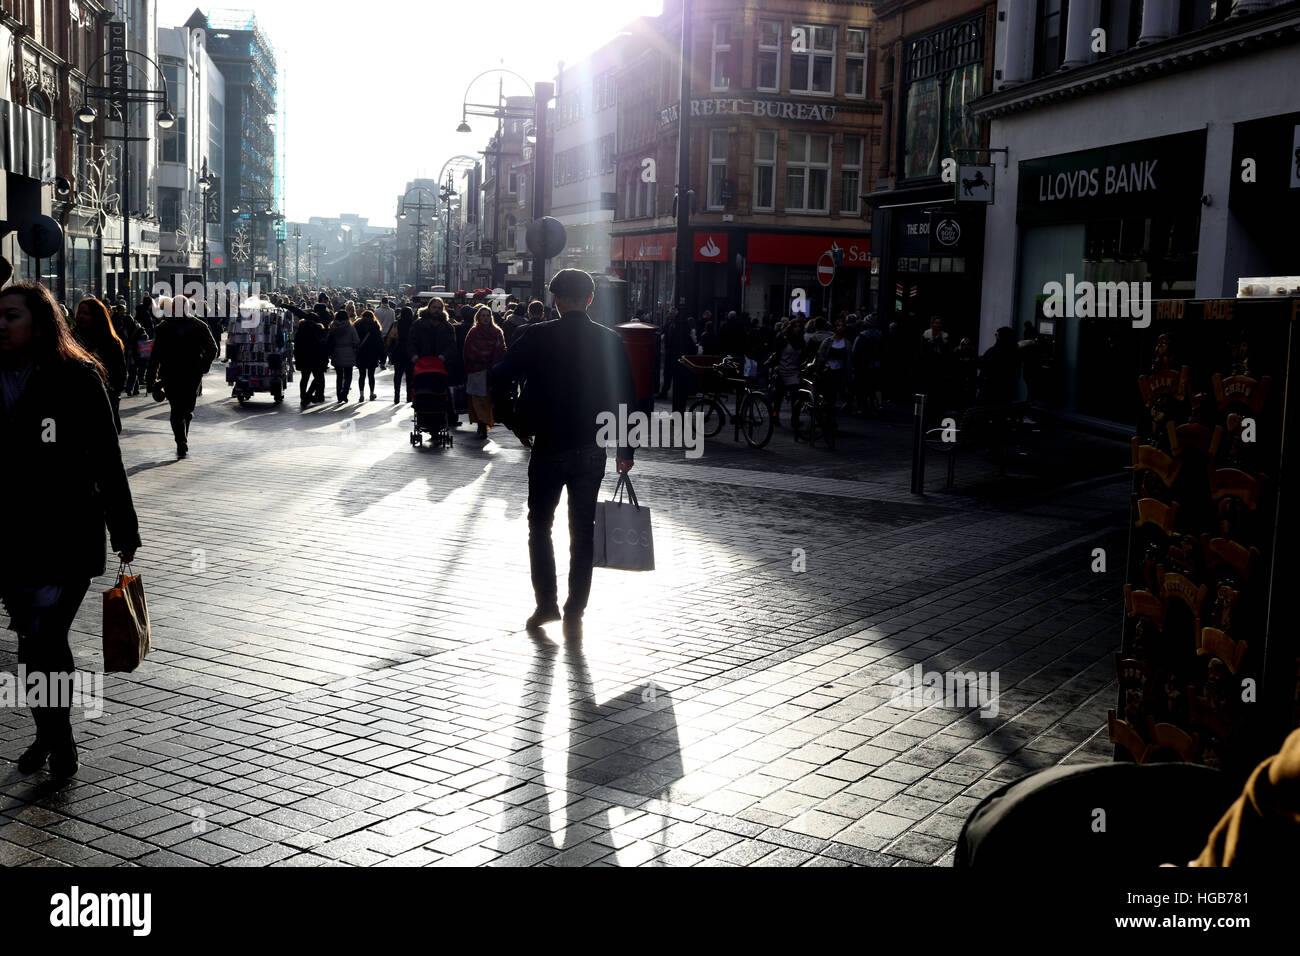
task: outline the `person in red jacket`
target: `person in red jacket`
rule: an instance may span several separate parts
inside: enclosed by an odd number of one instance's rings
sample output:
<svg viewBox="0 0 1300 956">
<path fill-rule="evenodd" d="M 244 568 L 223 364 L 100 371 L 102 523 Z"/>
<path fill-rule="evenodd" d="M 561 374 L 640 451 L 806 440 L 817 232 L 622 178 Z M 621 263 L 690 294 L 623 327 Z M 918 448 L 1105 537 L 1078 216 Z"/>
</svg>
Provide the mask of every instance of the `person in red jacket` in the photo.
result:
<svg viewBox="0 0 1300 956">
<path fill-rule="evenodd" d="M 497 324 L 491 309 L 483 304 L 475 309 L 472 327 L 468 330 L 463 347 L 464 365 L 467 377 L 467 390 L 470 422 L 477 424 L 477 438 L 487 438 L 488 430 L 493 424 L 492 404 L 487 384 L 487 372 L 505 356 L 506 344 L 503 331 Z"/>
</svg>

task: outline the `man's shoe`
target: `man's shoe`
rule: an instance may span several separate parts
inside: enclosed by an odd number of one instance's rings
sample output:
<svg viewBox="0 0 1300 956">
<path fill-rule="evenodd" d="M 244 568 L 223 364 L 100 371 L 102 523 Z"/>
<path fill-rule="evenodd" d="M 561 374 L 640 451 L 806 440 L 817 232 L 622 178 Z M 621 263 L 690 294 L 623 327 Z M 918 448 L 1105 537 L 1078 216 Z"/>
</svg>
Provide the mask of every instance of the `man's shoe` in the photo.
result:
<svg viewBox="0 0 1300 956">
<path fill-rule="evenodd" d="M 39 771 L 45 764 L 51 753 L 51 748 L 38 736 L 37 740 L 19 757 L 17 764 L 19 771 L 24 774 L 30 774 Z"/>
<path fill-rule="evenodd" d="M 177 445 L 177 458 L 182 459 L 186 458 L 188 450 L 187 445 Z"/>
<path fill-rule="evenodd" d="M 559 608 L 555 605 L 545 608 L 537 608 L 534 612 L 528 619 L 526 623 L 526 629 L 530 631 L 534 631 L 542 627 L 544 624 L 560 620 L 561 616 Z"/>
<path fill-rule="evenodd" d="M 67 779 L 73 777 L 80 769 L 78 753 L 75 743 L 69 738 L 66 744 L 58 746 L 51 751 L 49 759 L 50 774 L 57 779 Z"/>
<path fill-rule="evenodd" d="M 563 633 L 566 640 L 578 640 L 582 638 L 583 634 L 583 617 L 581 613 L 575 614 L 564 614 L 562 627 Z"/>
</svg>

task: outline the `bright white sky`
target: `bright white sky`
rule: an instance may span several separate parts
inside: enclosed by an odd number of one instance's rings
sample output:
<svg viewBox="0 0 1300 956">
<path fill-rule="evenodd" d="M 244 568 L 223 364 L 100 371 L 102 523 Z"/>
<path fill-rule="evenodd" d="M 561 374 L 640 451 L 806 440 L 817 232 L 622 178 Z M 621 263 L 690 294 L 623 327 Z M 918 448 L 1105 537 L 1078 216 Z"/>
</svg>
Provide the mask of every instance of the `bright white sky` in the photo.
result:
<svg viewBox="0 0 1300 956">
<path fill-rule="evenodd" d="M 293 221 L 352 212 L 369 218 L 373 226 L 393 226 L 397 197 L 409 179 L 436 176 L 447 159 L 483 149 L 495 124 L 490 118 L 470 118 L 471 134 L 456 134 L 466 86 L 477 73 L 503 65 L 531 81 L 555 79 L 557 61 L 577 62 L 639 16 L 660 14 L 663 0 L 565 0 L 561 4 L 525 0 L 365 0 L 361 4 L 336 0 L 248 0 L 208 5 L 194 0 L 156 0 L 159 26 L 180 27 L 195 9 L 251 8 L 276 50 L 287 114 L 285 184 L 286 216 Z M 520 81 L 500 73 L 481 78 L 471 91 L 470 102 L 494 102 L 497 76 L 505 76 L 505 95 L 528 95 Z"/>
</svg>

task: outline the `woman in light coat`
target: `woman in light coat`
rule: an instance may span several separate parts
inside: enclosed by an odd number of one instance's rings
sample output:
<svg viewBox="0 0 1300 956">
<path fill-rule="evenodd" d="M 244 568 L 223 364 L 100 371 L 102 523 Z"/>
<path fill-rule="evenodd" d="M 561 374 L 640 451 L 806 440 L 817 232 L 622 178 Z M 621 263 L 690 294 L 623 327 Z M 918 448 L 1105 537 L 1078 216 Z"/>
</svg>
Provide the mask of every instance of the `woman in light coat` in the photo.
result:
<svg viewBox="0 0 1300 956">
<path fill-rule="evenodd" d="M 347 403 L 349 395 L 353 371 L 357 358 L 357 348 L 360 343 L 359 335 L 350 321 L 346 312 L 339 310 L 326 333 L 326 350 L 334 364 L 336 375 L 336 395 L 339 403 Z"/>
</svg>

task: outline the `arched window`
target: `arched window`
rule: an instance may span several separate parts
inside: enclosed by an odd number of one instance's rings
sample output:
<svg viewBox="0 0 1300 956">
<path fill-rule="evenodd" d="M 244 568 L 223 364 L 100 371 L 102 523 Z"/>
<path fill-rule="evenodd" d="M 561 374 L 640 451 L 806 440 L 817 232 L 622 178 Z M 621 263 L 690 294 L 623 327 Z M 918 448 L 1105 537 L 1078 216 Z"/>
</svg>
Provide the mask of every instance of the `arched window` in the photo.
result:
<svg viewBox="0 0 1300 956">
<path fill-rule="evenodd" d="M 28 100 L 28 104 L 29 108 L 45 115 L 50 115 L 52 111 L 50 102 L 46 95 L 42 92 L 33 90 L 29 93 Z"/>
</svg>

